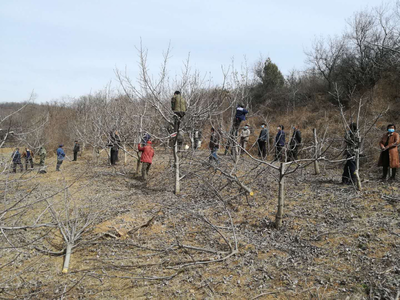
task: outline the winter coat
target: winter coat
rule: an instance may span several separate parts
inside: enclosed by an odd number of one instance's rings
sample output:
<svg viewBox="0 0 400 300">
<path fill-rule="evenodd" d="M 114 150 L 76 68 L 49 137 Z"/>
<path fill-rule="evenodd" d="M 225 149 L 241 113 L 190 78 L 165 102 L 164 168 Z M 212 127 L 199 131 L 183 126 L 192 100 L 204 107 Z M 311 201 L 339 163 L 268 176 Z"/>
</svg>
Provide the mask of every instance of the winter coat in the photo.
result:
<svg viewBox="0 0 400 300">
<path fill-rule="evenodd" d="M 11 158 L 12 156 L 13 162 L 13 163 L 17 163 L 17 164 L 21 163 L 21 155 L 19 151 L 17 150 L 18 151 L 13 152 Z"/>
<path fill-rule="evenodd" d="M 149 145 L 147 145 L 143 147 L 139 144 L 138 146 L 138 150 L 142 152 L 143 152 L 141 156 L 141 162 L 148 163 L 152 164 L 152 160 L 154 156 L 154 149 Z"/>
<path fill-rule="evenodd" d="M 399 134 L 395 132 L 393 133 L 386 133 L 383 135 L 379 144 L 379 145 L 382 149 L 388 141 L 388 145 L 385 147 L 388 149 L 389 153 L 390 168 L 400 168 L 399 155 L 397 147 L 398 146 L 400 141 Z M 385 154 L 382 152 L 379 159 L 378 166 L 382 166 L 383 164 L 383 157 L 381 157 Z"/>
<path fill-rule="evenodd" d="M 23 158 L 30 159 L 34 157 L 34 155 L 33 151 L 32 151 L 28 149 L 29 150 L 24 151 L 22 155 Z"/>
<path fill-rule="evenodd" d="M 61 147 L 57 149 L 57 160 L 59 161 L 63 161 L 65 158 L 65 153 L 64 151 Z"/>
<path fill-rule="evenodd" d="M 39 150 L 38 154 L 40 155 L 38 156 L 46 156 L 47 154 L 47 153 L 44 147 L 41 147 Z"/>
<path fill-rule="evenodd" d="M 275 143 L 277 146 L 281 146 L 281 147 L 285 146 L 285 132 L 282 130 L 280 130 L 277 134 L 275 139 Z"/>
<path fill-rule="evenodd" d="M 215 132 L 214 131 L 211 135 L 209 144 L 209 148 L 212 150 L 216 148 L 219 148 L 219 135 Z"/>
<path fill-rule="evenodd" d="M 302 139 L 300 130 L 296 129 L 295 129 L 292 136 L 290 143 L 290 145 L 292 149 L 301 145 Z"/>
<path fill-rule="evenodd" d="M 358 146 L 358 144 L 356 140 L 356 137 L 353 132 L 349 131 L 348 131 L 345 136 L 344 140 L 345 144 L 345 154 L 347 158 L 354 157 L 356 154 L 356 149 Z"/>
<path fill-rule="evenodd" d="M 250 134 L 250 132 L 251 134 L 250 129 L 243 129 L 240 135 L 241 140 L 244 141 L 248 141 L 249 139 Z"/>
<path fill-rule="evenodd" d="M 179 93 L 178 95 L 174 95 L 172 99 L 171 100 L 171 109 L 175 112 L 186 112 L 186 101 Z"/>
<path fill-rule="evenodd" d="M 260 133 L 259 138 L 258 136 L 258 140 L 264 142 L 268 141 L 269 137 L 269 132 L 267 128 L 263 128 Z"/>
<path fill-rule="evenodd" d="M 73 151 L 74 152 L 76 153 L 80 151 L 80 146 L 77 142 L 74 146 Z"/>
<path fill-rule="evenodd" d="M 118 151 L 120 142 L 121 142 L 119 135 L 113 132 L 110 132 L 109 141 L 109 145 L 114 151 Z"/>
<path fill-rule="evenodd" d="M 236 112 L 236 116 L 235 114 L 236 119 L 237 119 L 241 121 L 245 121 L 246 119 L 246 115 L 248 112 L 247 110 L 241 107 L 237 107 Z"/>
</svg>

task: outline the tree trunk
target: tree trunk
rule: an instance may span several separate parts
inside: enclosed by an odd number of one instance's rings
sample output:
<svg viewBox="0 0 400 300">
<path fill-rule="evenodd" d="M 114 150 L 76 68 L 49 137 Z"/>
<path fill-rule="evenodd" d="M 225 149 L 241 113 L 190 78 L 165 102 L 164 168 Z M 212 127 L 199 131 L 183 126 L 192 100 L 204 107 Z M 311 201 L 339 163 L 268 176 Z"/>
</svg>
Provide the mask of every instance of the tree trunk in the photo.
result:
<svg viewBox="0 0 400 300">
<path fill-rule="evenodd" d="M 173 150 L 174 158 L 175 178 L 175 193 L 177 196 L 180 192 L 180 164 L 178 152 L 178 148 L 177 137 L 176 137 L 174 146 Z"/>
<path fill-rule="evenodd" d="M 62 273 L 68 273 L 68 272 L 70 261 L 71 254 L 73 245 L 71 243 L 67 243 L 66 253 Z"/>
<path fill-rule="evenodd" d="M 317 160 L 319 156 L 318 145 L 317 133 L 315 127 L 313 130 L 314 140 L 314 144 L 315 158 L 314 165 L 315 173 L 316 175 L 320 174 L 320 170 L 318 160 Z"/>
<path fill-rule="evenodd" d="M 284 180 L 286 164 L 281 162 L 280 167 L 279 186 L 278 205 L 276 216 L 275 225 L 278 230 L 282 225 L 283 214 L 285 195 L 285 190 Z"/>
<path fill-rule="evenodd" d="M 141 160 L 141 152 L 138 151 L 137 154 L 138 158 L 137 160 L 137 164 L 136 173 L 139 174 L 140 174 L 141 170 L 141 165 L 142 167 Z"/>
<path fill-rule="evenodd" d="M 124 154 L 124 165 L 127 165 L 127 161 L 128 157 L 127 152 L 126 145 L 124 142 L 123 146 Z"/>
<path fill-rule="evenodd" d="M 357 190 L 360 191 L 361 191 L 362 187 L 361 181 L 359 173 L 360 157 L 360 151 L 358 147 L 356 150 L 356 168 L 355 173 L 357 184 Z"/>
<path fill-rule="evenodd" d="M 97 163 L 98 163 L 98 157 L 97 148 L 94 146 L 93 145 L 92 152 L 92 157 L 94 162 Z"/>
</svg>

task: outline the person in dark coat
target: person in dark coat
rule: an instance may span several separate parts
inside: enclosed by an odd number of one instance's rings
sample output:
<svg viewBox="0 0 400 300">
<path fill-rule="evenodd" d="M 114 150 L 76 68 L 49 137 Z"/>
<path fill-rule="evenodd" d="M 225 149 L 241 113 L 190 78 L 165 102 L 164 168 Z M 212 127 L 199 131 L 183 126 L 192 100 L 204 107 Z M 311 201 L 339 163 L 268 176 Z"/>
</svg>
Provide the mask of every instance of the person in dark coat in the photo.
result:
<svg viewBox="0 0 400 300">
<path fill-rule="evenodd" d="M 358 130 L 356 122 L 349 125 L 349 131 L 347 131 L 344 139 L 345 143 L 345 149 L 346 163 L 344 167 L 344 171 L 342 175 L 342 184 L 351 184 L 355 183 L 357 179 L 355 174 L 357 165 L 356 164 L 356 149 L 358 145 L 356 138 L 356 135 Z"/>
<path fill-rule="evenodd" d="M 276 136 L 275 139 L 275 147 L 276 151 L 275 156 L 275 161 L 282 161 L 284 148 L 286 142 L 286 138 L 283 125 L 279 125 L 277 128 L 278 131 Z"/>
<path fill-rule="evenodd" d="M 63 149 L 63 145 L 61 144 L 60 144 L 58 149 L 57 150 L 57 158 L 56 171 L 60 171 L 60 167 L 63 162 L 65 158 L 65 153 Z"/>
<path fill-rule="evenodd" d="M 234 122 L 234 128 L 236 133 L 236 135 L 241 123 L 241 122 L 246 120 L 246 114 L 248 114 L 248 112 L 241 103 L 237 107 Z"/>
<path fill-rule="evenodd" d="M 111 165 L 115 165 L 118 160 L 118 153 L 120 142 L 120 138 L 118 132 L 119 131 L 113 131 L 111 132 L 110 133 L 109 140 L 109 144 L 111 148 L 110 151 L 110 161 Z"/>
<path fill-rule="evenodd" d="M 21 161 L 21 155 L 19 151 L 19 148 L 16 148 L 14 152 L 13 151 L 11 158 L 12 156 L 13 168 L 13 172 L 16 173 L 17 165 L 21 166 L 20 167 L 21 172 L 23 172 L 23 167 Z"/>
<path fill-rule="evenodd" d="M 265 159 L 267 154 L 267 143 L 269 139 L 269 133 L 268 128 L 267 128 L 265 123 L 262 123 L 261 126 L 261 130 L 259 136 L 257 140 L 258 148 L 258 156 L 262 158 L 263 159 Z"/>
<path fill-rule="evenodd" d="M 25 169 L 28 170 L 28 164 L 30 164 L 32 170 L 33 168 L 33 162 L 34 152 L 27 148 L 25 148 L 25 150 L 22 155 L 22 156 L 25 160 Z"/>
<path fill-rule="evenodd" d="M 211 134 L 210 138 L 209 147 L 210 151 L 211 151 L 209 159 L 211 161 L 209 162 L 214 161 L 218 164 L 219 163 L 219 159 L 217 154 L 219 147 L 219 137 L 218 133 L 216 133 L 214 128 L 212 126 L 211 130 Z"/>
<path fill-rule="evenodd" d="M 142 176 L 143 180 L 147 180 L 148 173 L 151 167 L 153 158 L 154 156 L 154 150 L 151 145 L 153 145 L 152 144 L 151 140 L 147 141 L 146 146 L 142 147 L 139 143 L 138 146 L 138 150 L 143 153 L 141 155 L 142 172 Z"/>
<path fill-rule="evenodd" d="M 290 141 L 289 146 L 289 159 L 290 161 L 294 161 L 298 159 L 298 152 L 302 142 L 301 132 L 298 125 L 294 125 L 296 126 L 293 126 L 293 134 Z"/>
<path fill-rule="evenodd" d="M 80 151 L 80 146 L 78 142 L 79 141 L 75 141 L 74 148 L 73 147 L 73 152 L 74 156 L 73 161 L 77 161 L 78 152 Z"/>
<path fill-rule="evenodd" d="M 396 172 L 400 166 L 398 148 L 396 147 L 400 144 L 400 139 L 399 135 L 396 131 L 395 133 L 396 127 L 394 124 L 389 124 L 387 127 L 387 133 L 384 134 L 381 139 L 379 145 L 381 149 L 381 152 L 379 160 L 378 165 L 383 167 L 383 173 L 382 180 L 386 180 L 388 173 L 390 167 L 392 170 L 392 174 L 389 180 L 395 180 Z"/>
</svg>

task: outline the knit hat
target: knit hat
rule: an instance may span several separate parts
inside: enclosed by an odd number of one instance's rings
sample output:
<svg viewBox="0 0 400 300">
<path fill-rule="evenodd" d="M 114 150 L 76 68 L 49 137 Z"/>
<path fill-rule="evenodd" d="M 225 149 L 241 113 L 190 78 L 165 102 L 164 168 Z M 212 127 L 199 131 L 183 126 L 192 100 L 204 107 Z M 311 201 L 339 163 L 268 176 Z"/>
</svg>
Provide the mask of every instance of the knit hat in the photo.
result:
<svg viewBox="0 0 400 300">
<path fill-rule="evenodd" d="M 153 143 L 149 140 L 148 142 L 147 140 L 147 144 L 151 144 Z"/>
</svg>

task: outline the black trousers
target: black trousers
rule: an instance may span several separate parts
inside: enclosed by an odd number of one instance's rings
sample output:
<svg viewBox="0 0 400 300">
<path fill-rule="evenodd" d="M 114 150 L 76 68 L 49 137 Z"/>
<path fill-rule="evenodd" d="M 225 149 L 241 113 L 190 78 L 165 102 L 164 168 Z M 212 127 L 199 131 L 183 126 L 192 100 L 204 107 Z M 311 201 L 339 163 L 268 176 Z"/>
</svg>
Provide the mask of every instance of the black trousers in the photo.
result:
<svg viewBox="0 0 400 300">
<path fill-rule="evenodd" d="M 31 157 L 26 159 L 25 160 L 25 169 L 28 170 L 28 164 L 30 164 L 30 165 L 33 170 L 33 158 Z"/>
<path fill-rule="evenodd" d="M 74 153 L 74 157 L 73 161 L 77 161 L 77 158 L 78 152 L 74 152 L 73 155 Z"/>
<path fill-rule="evenodd" d="M 283 146 L 277 145 L 276 146 L 275 161 L 282 161 L 283 157 Z"/>
<path fill-rule="evenodd" d="M 342 177 L 342 183 L 349 184 L 356 181 L 355 170 L 356 172 L 356 163 L 355 159 L 351 159 L 353 160 L 347 160 L 345 165 L 344 167 L 344 171 Z"/>
<path fill-rule="evenodd" d="M 110 155 L 110 161 L 111 165 L 115 165 L 118 160 L 118 150 L 116 149 L 111 148 Z"/>
<path fill-rule="evenodd" d="M 266 141 L 264 141 L 258 140 L 258 156 L 259 156 L 264 159 L 266 156 L 267 149 L 266 148 Z"/>
<path fill-rule="evenodd" d="M 288 154 L 289 158 L 289 161 L 294 161 L 298 159 L 298 148 L 296 145 L 294 148 L 290 150 Z"/>
<path fill-rule="evenodd" d="M 387 177 L 390 166 L 390 162 L 389 151 L 387 150 L 382 153 L 382 157 L 383 175 L 383 179 L 386 179 Z M 392 173 L 391 178 L 395 179 L 397 169 L 396 168 L 392 168 Z"/>
</svg>

